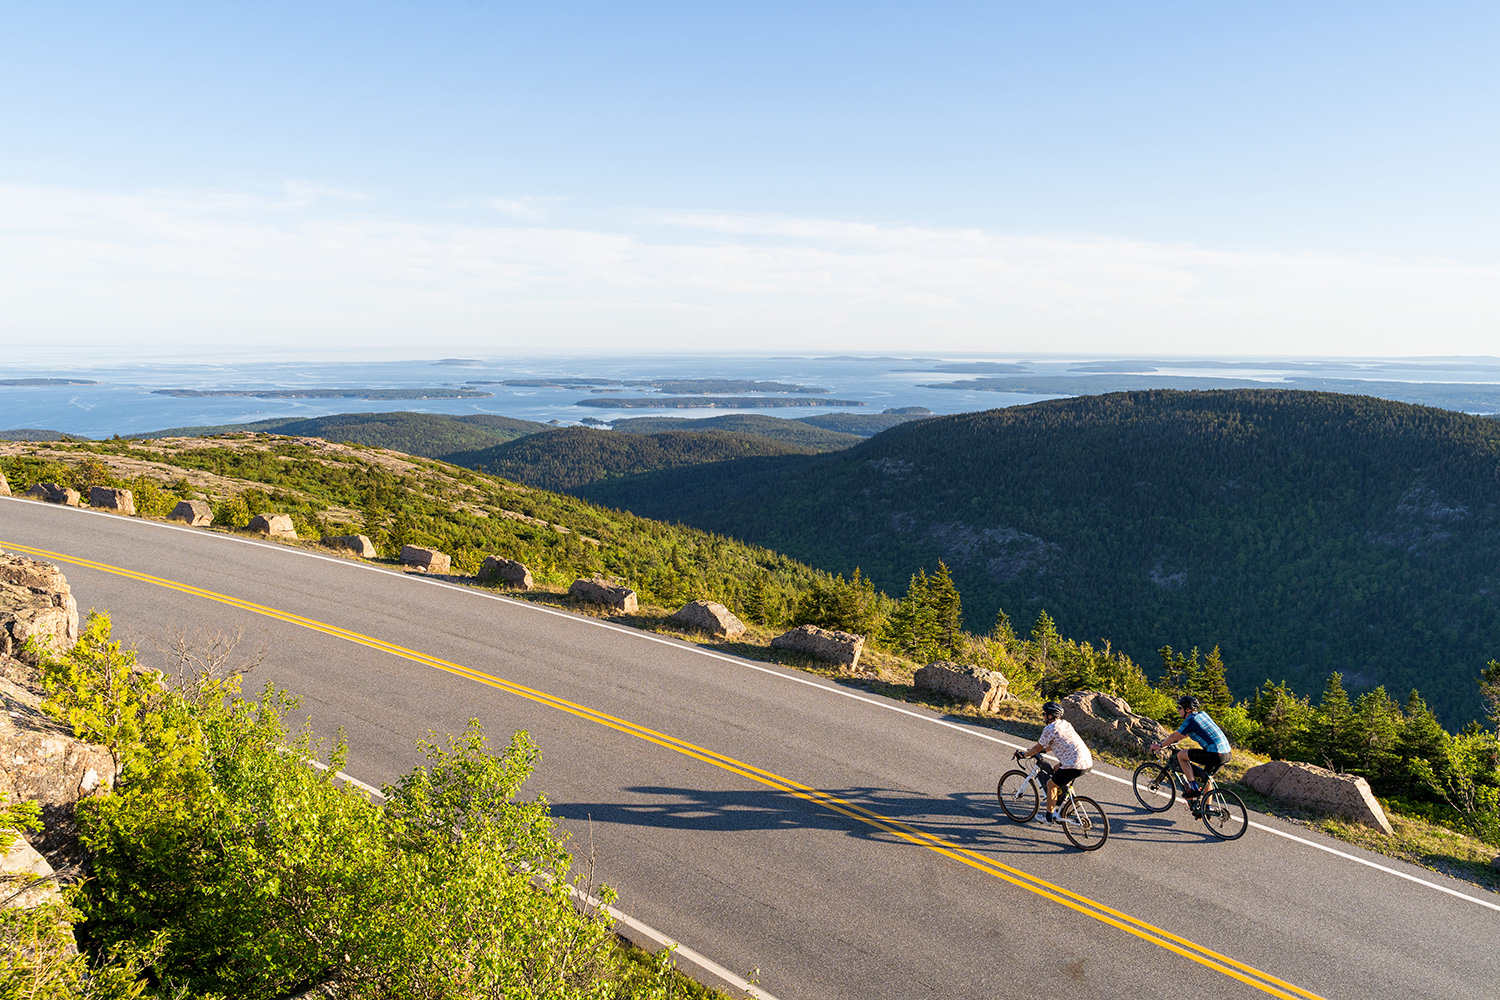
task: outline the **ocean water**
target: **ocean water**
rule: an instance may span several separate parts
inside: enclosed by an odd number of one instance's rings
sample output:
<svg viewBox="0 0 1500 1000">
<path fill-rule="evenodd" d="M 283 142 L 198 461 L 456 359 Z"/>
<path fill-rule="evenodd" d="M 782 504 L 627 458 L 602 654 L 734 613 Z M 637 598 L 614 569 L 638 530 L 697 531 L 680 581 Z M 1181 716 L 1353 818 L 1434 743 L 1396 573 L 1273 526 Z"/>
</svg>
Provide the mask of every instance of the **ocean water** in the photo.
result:
<svg viewBox="0 0 1500 1000">
<path fill-rule="evenodd" d="M 1481 396 L 1464 408 L 1476 413 L 1500 410 L 1500 359 L 1276 359 L 1066 357 L 1035 355 L 868 357 L 799 357 L 746 354 L 658 354 L 605 357 L 426 359 L 362 361 L 103 361 L 96 363 L 0 362 L 0 380 L 38 378 L 87 380 L 95 384 L 25 386 L 0 384 L 0 430 L 36 428 L 98 438 L 186 426 L 240 423 L 275 417 L 310 417 L 335 413 L 404 410 L 458 415 L 484 413 L 564 424 L 643 416 L 706 417 L 741 411 L 793 418 L 828 412 L 879 412 L 888 408 L 921 406 L 941 415 L 1021 404 L 1078 392 L 1000 392 L 969 388 L 935 388 L 935 384 L 1020 376 L 1115 380 L 1124 377 L 1168 387 L 1192 378 L 1231 379 L 1243 385 L 1296 386 L 1296 379 L 1309 377 L 1388 383 L 1474 386 Z M 474 384 L 537 378 L 655 379 L 706 378 L 772 381 L 827 389 L 826 398 L 859 402 L 858 406 L 733 409 L 583 407 L 579 400 L 609 398 L 584 388 Z M 205 390 L 300 389 L 328 387 L 402 389 L 472 387 L 492 394 L 484 398 L 379 400 L 335 398 L 174 397 L 153 392 L 165 388 Z M 645 388 L 623 387 L 631 398 L 652 394 Z M 1493 393 L 1498 405 L 1487 406 L 1485 393 Z"/>
</svg>

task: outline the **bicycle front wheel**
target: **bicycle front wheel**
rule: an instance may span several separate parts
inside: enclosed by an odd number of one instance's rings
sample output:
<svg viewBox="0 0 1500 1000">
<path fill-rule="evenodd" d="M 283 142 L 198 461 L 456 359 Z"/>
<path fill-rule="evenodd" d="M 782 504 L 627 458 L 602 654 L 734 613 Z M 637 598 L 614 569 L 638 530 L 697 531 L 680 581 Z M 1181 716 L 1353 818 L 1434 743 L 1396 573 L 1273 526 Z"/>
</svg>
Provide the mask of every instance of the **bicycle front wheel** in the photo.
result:
<svg viewBox="0 0 1500 1000">
<path fill-rule="evenodd" d="M 1211 834 L 1222 840 L 1233 840 L 1243 835 L 1249 826 L 1247 810 L 1240 798 L 1233 792 L 1216 788 L 1206 793 L 1202 798 L 1200 806 L 1203 822 Z"/>
<path fill-rule="evenodd" d="M 1132 783 L 1135 796 L 1142 806 L 1152 812 L 1163 812 L 1170 808 L 1175 802 L 1177 790 L 1170 768 L 1154 761 L 1148 761 L 1138 766 L 1134 773 Z"/>
<path fill-rule="evenodd" d="M 1060 810 L 1059 818 L 1066 836 L 1078 848 L 1086 852 L 1101 848 L 1108 839 L 1109 829 L 1108 817 L 1096 801 L 1088 797 L 1076 796 Z"/>
<path fill-rule="evenodd" d="M 1035 816 L 1039 805 L 1040 797 L 1036 784 L 1030 780 L 1027 774 L 1019 770 L 1010 770 L 1003 775 L 997 785 L 997 796 L 1001 806 L 1008 817 L 1017 822 L 1026 823 Z"/>
</svg>

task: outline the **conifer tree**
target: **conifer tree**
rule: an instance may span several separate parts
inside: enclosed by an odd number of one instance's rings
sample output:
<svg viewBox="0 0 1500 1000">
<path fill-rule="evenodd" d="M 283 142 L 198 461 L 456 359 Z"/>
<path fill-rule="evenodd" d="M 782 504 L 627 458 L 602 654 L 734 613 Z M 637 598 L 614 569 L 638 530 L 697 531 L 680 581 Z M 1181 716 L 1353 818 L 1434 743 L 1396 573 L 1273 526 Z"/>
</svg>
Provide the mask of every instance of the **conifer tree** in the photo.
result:
<svg viewBox="0 0 1500 1000">
<path fill-rule="evenodd" d="M 1278 760 L 1291 759 L 1301 751 L 1313 714 L 1306 700 L 1297 696 L 1283 680 L 1279 685 L 1267 680 L 1257 693 L 1250 707 L 1250 717 L 1261 725 L 1254 748 Z"/>
<path fill-rule="evenodd" d="M 1054 649 L 1061 640 L 1054 621 L 1044 608 L 1039 613 L 1030 633 L 1030 640 L 1034 645 L 1039 658 L 1046 659 L 1050 650 Z"/>
<path fill-rule="evenodd" d="M 1401 761 L 1396 749 L 1402 725 L 1399 707 L 1382 686 L 1359 697 L 1354 704 L 1352 714 L 1352 742 L 1354 749 L 1352 769 L 1363 775 L 1378 789 L 1389 790 L 1398 775 Z"/>
<path fill-rule="evenodd" d="M 949 568 L 940 559 L 937 570 L 928 580 L 928 601 L 931 607 L 934 626 L 933 642 L 945 653 L 950 656 L 956 655 L 962 640 L 962 615 L 960 594 L 952 580 Z"/>
<path fill-rule="evenodd" d="M 1425 774 L 1428 769 L 1441 781 L 1445 778 L 1448 769 L 1448 750 L 1449 736 L 1417 691 L 1413 689 L 1405 706 L 1404 720 L 1396 746 L 1396 751 L 1412 785 L 1419 788 L 1426 784 Z M 1420 766 L 1424 761 L 1427 767 Z"/>
<path fill-rule="evenodd" d="M 1233 705 L 1234 699 L 1225 677 L 1226 669 L 1221 657 L 1220 648 L 1216 645 L 1208 656 L 1199 676 L 1197 689 L 1189 692 L 1200 697 L 1205 707 L 1212 713 L 1219 713 Z M 1193 657 L 1196 662 L 1196 649 Z"/>
<path fill-rule="evenodd" d="M 1315 716 L 1315 727 L 1310 744 L 1320 762 L 1335 770 L 1344 770 L 1349 762 L 1348 745 L 1351 737 L 1352 719 L 1352 709 L 1339 672 L 1333 672 L 1329 677 Z"/>
</svg>

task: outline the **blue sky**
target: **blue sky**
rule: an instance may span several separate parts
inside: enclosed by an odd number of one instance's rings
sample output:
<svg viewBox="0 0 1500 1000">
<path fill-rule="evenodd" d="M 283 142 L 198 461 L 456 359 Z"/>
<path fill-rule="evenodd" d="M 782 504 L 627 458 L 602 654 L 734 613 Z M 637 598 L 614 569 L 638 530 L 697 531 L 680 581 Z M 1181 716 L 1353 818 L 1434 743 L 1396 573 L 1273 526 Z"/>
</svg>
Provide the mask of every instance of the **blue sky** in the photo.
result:
<svg viewBox="0 0 1500 1000">
<path fill-rule="evenodd" d="M 0 331 L 9 342 L 53 351 L 120 342 L 184 352 L 207 335 L 282 351 L 400 350 L 414 339 L 438 349 L 499 354 L 548 341 L 583 351 L 602 344 L 886 350 L 1381 354 L 1490 354 L 1500 310 L 1496 126 L 1500 9 L 1493 5 L 1283 4 L 521 4 L 4 4 L 0 47 L 0 257 Z"/>
</svg>

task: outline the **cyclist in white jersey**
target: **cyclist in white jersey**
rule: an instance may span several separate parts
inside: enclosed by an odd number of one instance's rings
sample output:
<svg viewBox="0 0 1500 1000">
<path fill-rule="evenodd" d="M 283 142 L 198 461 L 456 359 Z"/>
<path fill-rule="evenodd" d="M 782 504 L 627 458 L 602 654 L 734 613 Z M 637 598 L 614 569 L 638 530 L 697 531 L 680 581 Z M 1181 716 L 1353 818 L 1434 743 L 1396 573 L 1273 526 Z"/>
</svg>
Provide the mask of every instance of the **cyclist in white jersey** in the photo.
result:
<svg viewBox="0 0 1500 1000">
<path fill-rule="evenodd" d="M 1054 701 L 1049 701 L 1042 706 L 1045 726 L 1036 743 L 1027 749 L 1016 754 L 1018 759 L 1039 755 L 1045 750 L 1058 758 L 1058 767 L 1050 770 L 1046 784 L 1047 800 L 1047 822 L 1057 823 L 1055 811 L 1059 794 L 1078 777 L 1092 769 L 1093 761 L 1091 753 L 1072 725 L 1064 719 L 1062 706 Z"/>
</svg>

